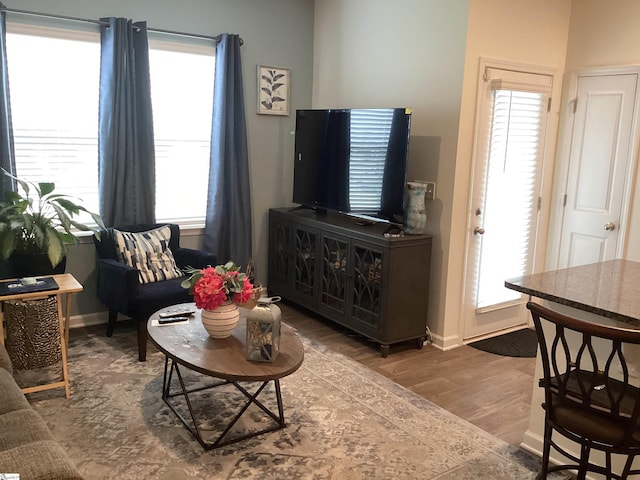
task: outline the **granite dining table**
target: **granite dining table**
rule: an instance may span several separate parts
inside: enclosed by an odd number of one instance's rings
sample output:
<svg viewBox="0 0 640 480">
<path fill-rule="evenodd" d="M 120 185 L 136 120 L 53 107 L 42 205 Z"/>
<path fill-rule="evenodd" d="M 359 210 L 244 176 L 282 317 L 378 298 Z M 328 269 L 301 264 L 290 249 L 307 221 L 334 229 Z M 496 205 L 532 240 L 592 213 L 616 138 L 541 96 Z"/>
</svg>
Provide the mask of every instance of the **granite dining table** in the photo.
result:
<svg viewBox="0 0 640 480">
<path fill-rule="evenodd" d="M 620 259 L 543 272 L 506 280 L 505 287 L 528 295 L 531 299 L 561 313 L 588 321 L 619 328 L 636 329 L 640 330 L 640 262 Z M 544 412 L 541 406 L 544 400 L 544 393 L 537 380 L 543 376 L 540 356 L 538 351 L 532 395 L 529 425 L 521 446 L 525 449 L 540 455 L 542 450 L 544 425 Z M 630 376 L 640 384 L 640 348 L 628 348 L 624 353 L 630 364 Z M 578 452 L 577 445 L 567 441 L 562 443 L 569 451 Z M 600 462 L 597 456 L 594 460 Z"/>
</svg>

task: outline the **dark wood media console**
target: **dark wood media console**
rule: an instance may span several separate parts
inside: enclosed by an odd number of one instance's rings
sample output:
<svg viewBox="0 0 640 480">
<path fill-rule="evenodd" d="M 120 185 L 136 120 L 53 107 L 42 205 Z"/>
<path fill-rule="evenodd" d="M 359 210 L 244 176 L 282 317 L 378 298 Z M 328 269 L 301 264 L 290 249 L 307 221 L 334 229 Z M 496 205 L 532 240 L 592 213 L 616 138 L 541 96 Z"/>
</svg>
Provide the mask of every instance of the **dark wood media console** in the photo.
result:
<svg viewBox="0 0 640 480">
<path fill-rule="evenodd" d="M 299 304 L 380 344 L 382 357 L 388 356 L 390 344 L 414 339 L 421 349 L 426 338 L 430 264 L 432 237 L 427 235 L 384 236 L 389 224 L 379 223 L 367 226 L 359 225 L 356 218 L 331 212 L 322 213 L 302 208 L 281 208 L 269 210 L 269 233 L 268 286 L 270 293 Z"/>
</svg>

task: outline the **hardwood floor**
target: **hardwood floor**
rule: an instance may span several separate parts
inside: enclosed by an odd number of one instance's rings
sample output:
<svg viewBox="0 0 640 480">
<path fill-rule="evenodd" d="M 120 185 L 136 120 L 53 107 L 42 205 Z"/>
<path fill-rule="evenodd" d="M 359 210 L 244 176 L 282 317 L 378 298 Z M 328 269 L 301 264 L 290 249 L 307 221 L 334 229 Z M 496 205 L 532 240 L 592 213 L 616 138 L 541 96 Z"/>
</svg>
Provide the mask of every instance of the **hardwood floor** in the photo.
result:
<svg viewBox="0 0 640 480">
<path fill-rule="evenodd" d="M 305 336 L 316 339 L 333 349 L 371 368 L 447 410 L 511 444 L 518 445 L 522 442 L 524 433 L 528 424 L 535 363 L 535 358 L 522 358 L 506 357 L 484 352 L 468 346 L 464 346 L 445 352 L 429 345 L 420 350 L 415 347 L 415 341 L 392 346 L 390 355 L 386 358 L 381 357 L 376 344 L 344 328 L 292 304 L 281 302 L 283 321 L 298 329 Z"/>
</svg>

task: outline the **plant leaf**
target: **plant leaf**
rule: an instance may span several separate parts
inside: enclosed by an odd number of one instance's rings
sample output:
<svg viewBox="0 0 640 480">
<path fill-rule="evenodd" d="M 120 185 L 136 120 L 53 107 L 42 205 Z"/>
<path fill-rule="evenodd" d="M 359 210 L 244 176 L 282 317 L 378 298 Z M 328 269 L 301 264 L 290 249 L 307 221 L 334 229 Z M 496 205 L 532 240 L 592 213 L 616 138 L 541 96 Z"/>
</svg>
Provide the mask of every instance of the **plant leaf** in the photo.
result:
<svg viewBox="0 0 640 480">
<path fill-rule="evenodd" d="M 2 253 L 2 257 L 5 261 L 12 255 L 15 249 L 15 235 L 11 229 L 7 228 L 0 232 L 0 246 Z"/>
<path fill-rule="evenodd" d="M 286 74 L 282 73 L 280 74 L 278 74 L 274 75 L 273 80 L 276 81 L 286 76 Z"/>
<path fill-rule="evenodd" d="M 67 212 L 62 208 L 58 205 L 52 203 L 52 208 L 56 211 L 60 225 L 66 232 L 70 232 L 71 223 L 71 219 Z"/>
<path fill-rule="evenodd" d="M 52 205 L 57 204 L 67 211 L 67 213 L 72 215 L 76 215 L 80 212 L 80 207 L 75 203 L 65 198 L 59 197 L 51 200 Z"/>
<path fill-rule="evenodd" d="M 18 183 L 21 186 L 25 193 L 25 196 L 28 197 L 29 195 L 30 190 L 29 185 L 32 182 L 28 182 L 24 181 L 12 176 Z"/>
<path fill-rule="evenodd" d="M 58 265 L 62 260 L 66 254 L 66 248 L 57 231 L 52 226 L 46 230 L 46 237 L 48 246 L 47 249 L 47 254 L 52 266 Z"/>
<path fill-rule="evenodd" d="M 8 191 L 6 192 L 5 193 L 5 197 L 7 202 L 13 202 L 22 199 L 22 197 L 18 192 L 12 191 Z"/>
<path fill-rule="evenodd" d="M 103 230 L 107 229 L 103 222 L 102 217 L 98 214 L 90 212 L 89 212 L 91 216 L 94 221 L 98 226 L 99 229 Z M 97 230 L 93 232 L 99 237 L 96 238 L 100 239 L 99 236 L 100 234 L 99 230 Z M 83 208 L 84 211 L 88 211 L 87 210 Z"/>
<path fill-rule="evenodd" d="M 239 267 L 235 265 L 236 264 L 232 261 L 230 261 L 225 264 L 225 268 L 229 271 L 234 271 L 234 272 L 239 270 Z"/>
<path fill-rule="evenodd" d="M 55 184 L 51 182 L 40 182 L 42 183 L 38 183 L 39 189 L 39 194 L 41 197 L 46 195 L 52 192 L 55 188 Z"/>
<path fill-rule="evenodd" d="M 38 249 L 42 251 L 47 251 L 47 243 L 48 231 L 47 226 L 44 226 L 40 223 L 35 221 L 31 221 L 31 226 L 30 230 L 31 238 L 33 242 Z M 56 236 L 57 238 L 57 231 Z"/>
</svg>

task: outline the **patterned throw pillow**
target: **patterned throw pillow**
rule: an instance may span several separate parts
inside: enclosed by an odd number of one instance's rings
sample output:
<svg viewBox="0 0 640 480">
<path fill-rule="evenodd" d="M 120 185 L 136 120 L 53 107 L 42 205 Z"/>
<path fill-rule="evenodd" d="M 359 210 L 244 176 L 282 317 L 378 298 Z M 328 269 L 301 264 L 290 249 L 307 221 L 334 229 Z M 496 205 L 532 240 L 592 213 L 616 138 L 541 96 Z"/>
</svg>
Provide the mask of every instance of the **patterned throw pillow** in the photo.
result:
<svg viewBox="0 0 640 480">
<path fill-rule="evenodd" d="M 177 266 L 169 246 L 169 242 L 171 235 L 171 230 L 169 226 L 164 226 L 144 232 L 123 232 L 113 228 L 114 238 L 119 259 L 127 265 L 138 269 L 140 283 L 144 284 L 178 278 L 185 275 Z"/>
</svg>

